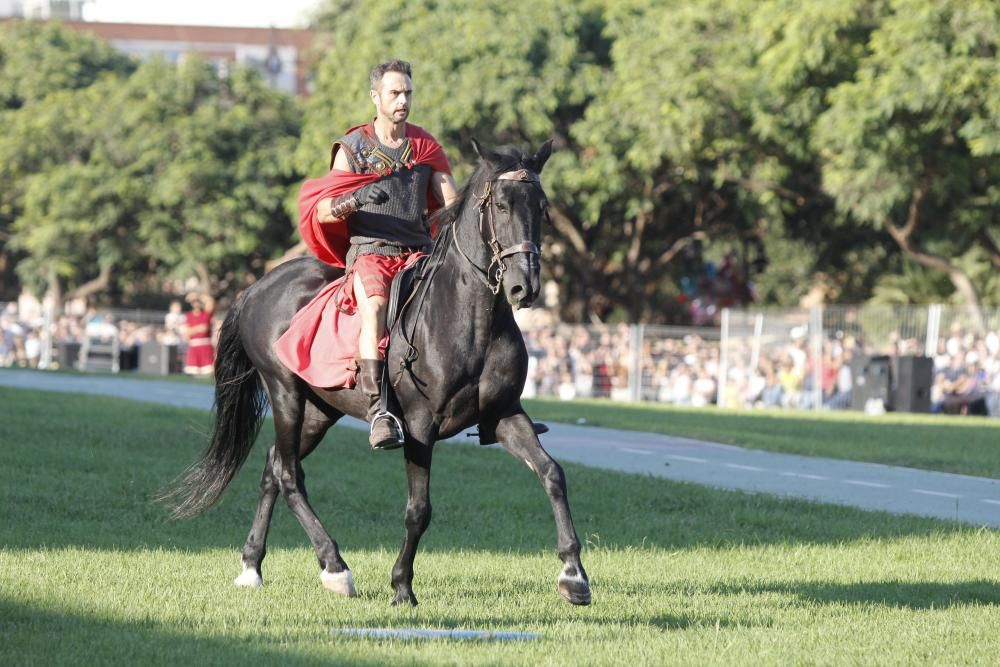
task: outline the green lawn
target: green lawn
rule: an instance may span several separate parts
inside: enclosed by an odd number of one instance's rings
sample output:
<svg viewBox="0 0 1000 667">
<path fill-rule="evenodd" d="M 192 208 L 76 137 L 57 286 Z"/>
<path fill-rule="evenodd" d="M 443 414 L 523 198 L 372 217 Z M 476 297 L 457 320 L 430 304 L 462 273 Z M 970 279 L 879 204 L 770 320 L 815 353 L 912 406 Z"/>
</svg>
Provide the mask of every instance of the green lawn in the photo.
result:
<svg viewBox="0 0 1000 667">
<path fill-rule="evenodd" d="M 619 403 L 597 400 L 558 401 L 554 400 L 528 400 L 523 403 L 534 420 L 588 424 L 593 426 L 667 434 L 770 451 L 870 462 L 971 475 L 1000 478 L 1000 419 L 895 413 L 872 417 L 856 412 L 817 412 L 673 407 L 647 403 Z"/>
<path fill-rule="evenodd" d="M 439 446 L 434 469 L 434 519 L 417 559 L 415 589 L 421 603 L 415 610 L 390 608 L 389 570 L 402 538 L 405 484 L 399 452 L 371 454 L 361 432 L 337 428 L 305 465 L 312 503 L 337 539 L 354 571 L 360 598 L 342 599 L 321 588 L 314 556 L 301 529 L 283 506 L 277 508 L 261 590 L 236 589 L 231 582 L 250 521 L 269 424 L 249 463 L 218 507 L 196 520 L 172 523 L 148 498 L 201 450 L 208 414 L 112 399 L 0 389 L 0 508 L 0 664 L 385 664 L 646 665 L 675 664 L 993 664 L 1000 653 L 1000 581 L 995 564 L 1000 532 L 941 522 L 728 492 L 567 465 L 570 497 L 593 587 L 594 605 L 572 608 L 557 595 L 553 521 L 543 493 L 530 471 L 503 452 L 468 446 Z M 331 633 L 336 627 L 451 628 L 535 632 L 544 639 L 519 644 L 351 639 Z"/>
<path fill-rule="evenodd" d="M 855 412 L 822 412 L 688 408 L 650 403 L 622 403 L 605 400 L 585 400 L 565 401 L 536 399 L 523 401 L 528 413 L 537 421 L 575 423 L 619 429 L 651 432 L 778 452 L 879 463 L 1000 479 L 1000 419 L 895 413 L 878 416 L 870 416 Z M 170 381 L 202 385 L 211 383 L 210 379 L 177 375 L 153 376 L 125 373 L 117 377 Z"/>
<path fill-rule="evenodd" d="M 155 373 L 142 373 L 135 370 L 130 370 L 113 373 L 109 371 L 90 371 L 84 372 L 71 368 L 59 368 L 42 370 L 27 368 L 12 367 L 12 368 L 0 368 L 0 374 L 8 371 L 31 372 L 46 374 L 55 374 L 91 378 L 96 377 L 134 379 L 152 381 L 160 381 L 185 384 L 202 385 L 213 385 L 215 379 L 211 376 L 194 376 L 181 373 L 173 373 L 166 375 Z"/>
</svg>

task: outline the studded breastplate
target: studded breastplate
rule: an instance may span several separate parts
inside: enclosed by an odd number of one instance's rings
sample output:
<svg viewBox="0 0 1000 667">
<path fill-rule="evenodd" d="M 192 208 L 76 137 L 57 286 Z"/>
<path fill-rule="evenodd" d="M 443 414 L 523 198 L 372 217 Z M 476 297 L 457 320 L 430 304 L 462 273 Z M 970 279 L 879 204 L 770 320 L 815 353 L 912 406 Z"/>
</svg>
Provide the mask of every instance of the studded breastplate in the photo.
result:
<svg viewBox="0 0 1000 667">
<path fill-rule="evenodd" d="M 408 247 L 424 247 L 432 242 L 424 215 L 427 207 L 427 190 L 432 171 L 428 165 L 412 165 L 412 150 L 409 140 L 394 149 L 385 146 L 372 137 L 367 137 L 359 129 L 340 140 L 341 150 L 345 150 L 353 173 L 384 173 L 388 168 L 393 171 L 378 182 L 389 192 L 389 199 L 383 204 L 368 204 L 353 214 L 349 221 L 349 230 L 352 244 L 367 244 L 377 240 Z"/>
</svg>

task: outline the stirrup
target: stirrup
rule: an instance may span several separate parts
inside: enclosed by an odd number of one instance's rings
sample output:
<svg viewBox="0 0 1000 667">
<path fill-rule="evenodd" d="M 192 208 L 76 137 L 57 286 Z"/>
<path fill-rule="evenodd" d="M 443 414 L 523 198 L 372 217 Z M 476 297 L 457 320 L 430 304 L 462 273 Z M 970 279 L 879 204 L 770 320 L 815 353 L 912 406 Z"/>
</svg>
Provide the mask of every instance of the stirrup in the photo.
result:
<svg viewBox="0 0 1000 667">
<path fill-rule="evenodd" d="M 390 450 L 402 447 L 405 443 L 403 426 L 400 419 L 390 412 L 383 411 L 376 414 L 371 420 L 369 433 L 370 437 L 374 432 L 375 426 L 379 420 L 388 419 L 394 427 L 395 433 L 395 439 L 386 441 L 377 445 L 373 444 L 369 441 L 372 449 L 381 450 Z"/>
</svg>

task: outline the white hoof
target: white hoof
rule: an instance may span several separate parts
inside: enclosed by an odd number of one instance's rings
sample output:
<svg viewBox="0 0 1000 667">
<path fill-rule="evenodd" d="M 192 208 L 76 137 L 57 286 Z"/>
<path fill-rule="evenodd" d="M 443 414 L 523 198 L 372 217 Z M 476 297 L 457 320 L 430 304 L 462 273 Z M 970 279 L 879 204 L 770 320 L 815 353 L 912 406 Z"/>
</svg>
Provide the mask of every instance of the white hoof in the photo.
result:
<svg viewBox="0 0 1000 667">
<path fill-rule="evenodd" d="M 577 605 L 589 605 L 591 602 L 591 592 L 588 580 L 578 572 L 571 574 L 569 573 L 570 567 L 566 565 L 557 580 L 558 590 L 563 597 L 572 604 Z"/>
<path fill-rule="evenodd" d="M 320 575 L 322 585 L 327 589 L 342 596 L 351 597 L 357 596 L 357 592 L 354 585 L 352 573 L 349 569 L 338 573 L 333 573 L 329 572 L 324 569 Z"/>
<path fill-rule="evenodd" d="M 234 581 L 235 585 L 242 587 L 253 588 L 258 588 L 262 586 L 263 582 L 261 575 L 256 570 L 251 567 L 244 565 L 244 570 Z"/>
</svg>

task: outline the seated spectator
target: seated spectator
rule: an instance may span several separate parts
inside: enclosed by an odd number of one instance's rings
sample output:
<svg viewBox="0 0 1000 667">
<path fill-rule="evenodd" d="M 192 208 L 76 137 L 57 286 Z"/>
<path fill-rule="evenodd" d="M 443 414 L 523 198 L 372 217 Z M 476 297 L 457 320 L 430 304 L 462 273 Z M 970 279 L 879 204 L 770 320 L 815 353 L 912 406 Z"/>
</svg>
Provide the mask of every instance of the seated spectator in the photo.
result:
<svg viewBox="0 0 1000 667">
<path fill-rule="evenodd" d="M 843 356 L 835 358 L 834 363 L 836 371 L 835 385 L 832 393 L 826 401 L 824 406 L 830 409 L 836 410 L 849 408 L 851 403 L 851 395 L 853 388 L 853 373 L 851 367 L 851 362 L 854 354 L 849 350 L 844 352 Z"/>
<path fill-rule="evenodd" d="M 935 386 L 932 390 L 932 412 L 937 413 L 966 415 L 971 414 L 986 415 L 987 409 L 983 384 L 985 379 L 976 365 L 963 366 L 961 356 L 954 356 L 951 366 L 939 372 L 935 378 Z"/>
</svg>

